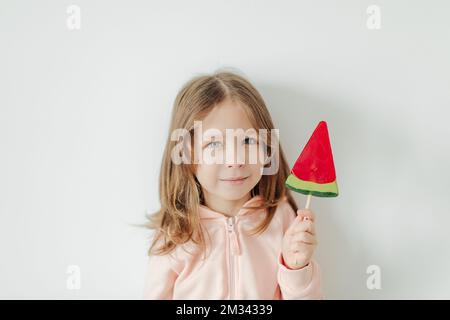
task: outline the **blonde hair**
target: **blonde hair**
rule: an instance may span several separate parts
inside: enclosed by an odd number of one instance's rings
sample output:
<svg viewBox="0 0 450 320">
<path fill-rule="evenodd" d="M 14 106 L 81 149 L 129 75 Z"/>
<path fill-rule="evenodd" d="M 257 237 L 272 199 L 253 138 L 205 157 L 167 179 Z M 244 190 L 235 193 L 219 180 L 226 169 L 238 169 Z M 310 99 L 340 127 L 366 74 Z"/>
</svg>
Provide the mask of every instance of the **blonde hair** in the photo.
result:
<svg viewBox="0 0 450 320">
<path fill-rule="evenodd" d="M 171 134 L 176 129 L 188 129 L 192 136 L 194 121 L 198 121 L 205 117 L 215 106 L 227 99 L 240 102 L 253 125 L 257 129 L 266 129 L 270 133 L 274 126 L 270 115 L 262 97 L 252 84 L 242 76 L 229 71 L 217 71 L 210 75 L 200 75 L 193 78 L 186 83 L 178 93 L 174 102 L 168 139 L 165 148 L 162 159 L 159 181 L 160 210 L 148 217 L 149 221 L 146 226 L 155 232 L 148 254 L 163 255 L 169 253 L 178 246 L 191 240 L 204 251 L 206 244 L 199 216 L 199 205 L 205 203 L 201 187 L 194 174 L 193 166 L 189 164 L 176 164 L 171 161 L 171 153 L 178 141 L 171 141 Z M 262 196 L 263 200 L 262 204 L 248 209 L 267 209 L 267 214 L 261 223 L 249 232 L 253 235 L 264 232 L 273 218 L 277 205 L 285 198 L 296 212 L 297 206 L 290 192 L 285 186 L 285 182 L 289 173 L 289 167 L 282 149 L 278 144 L 279 160 L 278 172 L 273 175 L 263 175 L 258 183 L 251 192 L 252 197 L 258 195 Z M 268 145 L 270 150 L 271 141 L 269 133 Z M 157 243 L 161 243 L 160 248 L 155 248 Z"/>
</svg>

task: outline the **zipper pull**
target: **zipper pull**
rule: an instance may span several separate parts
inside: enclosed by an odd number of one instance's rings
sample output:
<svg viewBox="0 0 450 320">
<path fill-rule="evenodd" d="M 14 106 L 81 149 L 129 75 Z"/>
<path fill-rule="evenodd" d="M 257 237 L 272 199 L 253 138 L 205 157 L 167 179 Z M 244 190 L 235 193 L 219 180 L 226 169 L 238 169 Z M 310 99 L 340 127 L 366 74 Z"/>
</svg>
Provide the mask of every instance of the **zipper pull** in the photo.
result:
<svg viewBox="0 0 450 320">
<path fill-rule="evenodd" d="M 228 232 L 230 235 L 230 240 L 232 243 L 231 247 L 231 251 L 233 255 L 240 255 L 240 249 L 239 244 L 236 233 L 234 229 L 235 223 L 235 216 L 228 218 L 228 222 L 227 224 L 228 228 Z"/>
<path fill-rule="evenodd" d="M 233 229 L 234 223 L 234 217 L 228 217 L 227 222 L 228 230 L 230 233 Z"/>
</svg>

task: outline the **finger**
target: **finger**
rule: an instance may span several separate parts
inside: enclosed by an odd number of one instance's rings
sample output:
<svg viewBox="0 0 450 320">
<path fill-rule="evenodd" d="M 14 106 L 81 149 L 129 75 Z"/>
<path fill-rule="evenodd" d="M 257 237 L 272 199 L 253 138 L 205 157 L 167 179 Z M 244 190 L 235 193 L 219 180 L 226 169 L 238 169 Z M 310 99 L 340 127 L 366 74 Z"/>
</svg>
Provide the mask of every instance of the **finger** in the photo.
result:
<svg viewBox="0 0 450 320">
<path fill-rule="evenodd" d="M 301 242 L 297 242 L 290 250 L 290 254 L 291 253 L 295 255 L 304 255 L 309 253 L 307 252 L 314 252 L 315 246 L 314 244 L 310 244 Z"/>
<path fill-rule="evenodd" d="M 295 228 L 300 224 L 301 220 L 298 216 L 297 216 L 294 220 L 290 225 L 287 231 L 286 232 L 287 235 L 291 235 L 295 233 Z"/>
<path fill-rule="evenodd" d="M 302 220 L 310 220 L 315 221 L 315 214 L 309 209 L 300 209 L 298 210 L 297 211 L 297 217 L 298 217 Z"/>
<path fill-rule="evenodd" d="M 301 221 L 298 225 L 295 226 L 293 231 L 292 234 L 294 234 L 302 232 L 308 232 L 313 235 L 315 235 L 315 224 L 311 220 Z"/>
<path fill-rule="evenodd" d="M 317 244 L 317 241 L 315 236 L 307 232 L 302 232 L 293 236 L 291 240 L 291 243 L 297 243 L 299 242 L 309 244 Z"/>
<path fill-rule="evenodd" d="M 292 253 L 302 252 L 306 252 L 310 250 L 314 250 L 315 246 L 315 244 L 312 244 L 300 242 L 295 242 L 297 243 L 293 243 L 289 248 L 288 251 Z"/>
</svg>

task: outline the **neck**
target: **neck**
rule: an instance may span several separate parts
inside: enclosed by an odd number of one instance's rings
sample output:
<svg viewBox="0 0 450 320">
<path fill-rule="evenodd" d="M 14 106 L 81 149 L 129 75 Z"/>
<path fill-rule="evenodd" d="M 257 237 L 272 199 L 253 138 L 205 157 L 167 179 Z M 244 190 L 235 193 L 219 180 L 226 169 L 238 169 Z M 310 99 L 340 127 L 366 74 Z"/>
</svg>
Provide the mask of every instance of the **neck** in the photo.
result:
<svg viewBox="0 0 450 320">
<path fill-rule="evenodd" d="M 205 205 L 211 209 L 227 216 L 235 216 L 247 201 L 251 199 L 251 196 L 250 192 L 240 199 L 236 200 L 227 200 L 217 196 L 204 191 Z"/>
</svg>

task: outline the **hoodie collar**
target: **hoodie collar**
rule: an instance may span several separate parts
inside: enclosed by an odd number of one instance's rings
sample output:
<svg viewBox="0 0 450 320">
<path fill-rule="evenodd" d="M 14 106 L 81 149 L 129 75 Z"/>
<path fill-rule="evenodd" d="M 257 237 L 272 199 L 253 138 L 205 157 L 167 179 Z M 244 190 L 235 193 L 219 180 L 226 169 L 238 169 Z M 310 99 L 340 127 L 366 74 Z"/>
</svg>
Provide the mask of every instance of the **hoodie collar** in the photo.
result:
<svg viewBox="0 0 450 320">
<path fill-rule="evenodd" d="M 263 203 L 265 198 L 261 197 L 263 196 L 257 195 L 247 201 L 239 210 L 236 215 L 237 216 L 242 216 L 247 214 L 253 210 L 251 209 L 245 208 L 243 207 L 252 206 L 257 206 Z M 200 205 L 199 208 L 199 212 L 200 218 L 204 219 L 205 218 L 227 218 L 229 217 L 219 212 L 215 211 L 204 205 Z"/>
</svg>

